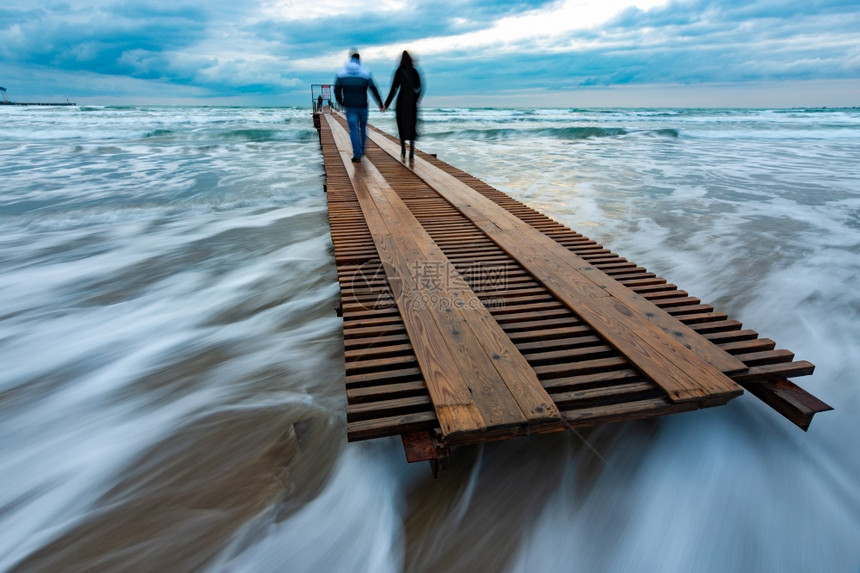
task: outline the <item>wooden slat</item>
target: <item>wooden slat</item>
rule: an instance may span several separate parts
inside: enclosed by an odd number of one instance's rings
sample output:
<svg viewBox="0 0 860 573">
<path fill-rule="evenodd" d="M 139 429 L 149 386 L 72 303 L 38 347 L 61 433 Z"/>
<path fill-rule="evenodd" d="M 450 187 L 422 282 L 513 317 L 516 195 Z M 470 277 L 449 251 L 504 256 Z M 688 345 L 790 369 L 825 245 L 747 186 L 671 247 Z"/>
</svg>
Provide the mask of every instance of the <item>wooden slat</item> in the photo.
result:
<svg viewBox="0 0 860 573">
<path fill-rule="evenodd" d="M 421 412 L 385 417 L 348 423 L 348 441 L 355 441 L 394 435 L 423 430 L 431 430 L 439 425 L 435 412 Z"/>
<path fill-rule="evenodd" d="M 544 234 L 519 219 L 489 199 L 477 193 L 454 177 L 434 167 L 419 157 L 411 165 L 412 171 L 449 201 L 507 253 L 513 257 L 554 294 L 665 390 L 672 401 L 696 401 L 716 395 L 729 397 L 741 394 L 743 389 L 725 375 L 745 372 L 747 368 L 743 363 L 706 340 L 661 309 L 618 283 Z M 371 131 L 370 138 L 391 156 L 396 157 L 398 151 L 396 143 L 381 135 Z"/>
<path fill-rule="evenodd" d="M 390 184 L 389 192 L 394 191 L 480 299 L 536 373 L 542 385 L 566 421 L 508 427 L 489 427 L 486 431 L 465 433 L 448 440 L 446 444 L 473 443 L 613 421 L 655 416 L 723 404 L 731 395 L 679 402 L 660 397 L 664 391 L 607 343 L 605 338 L 569 310 L 569 305 L 558 305 L 559 298 L 449 202 L 398 161 L 370 142 L 366 157 Z M 327 121 L 319 131 L 328 179 L 329 216 L 338 277 L 341 287 L 349 423 L 346 427 L 350 441 L 418 431 L 432 437 L 432 429 L 441 427 L 435 411 L 423 411 L 432 400 L 384 268 L 347 171 L 350 166 L 337 150 Z M 779 386 L 778 377 L 810 374 L 813 366 L 803 362 L 792 362 L 793 356 L 734 321 L 670 283 L 468 175 L 418 151 L 420 157 L 459 180 L 616 281 L 622 287 L 648 301 L 724 351 L 736 356 L 750 370 L 732 374 L 732 379 L 804 428 L 814 413 L 827 405 L 805 403 L 815 399 L 796 387 Z M 502 280 L 481 278 L 493 273 Z"/>
<path fill-rule="evenodd" d="M 512 426 L 559 420 L 560 414 L 540 384 L 535 373 L 445 256 L 371 163 L 367 160 L 357 167 L 349 161 L 349 138 L 339 124 L 329 119 L 329 124 L 381 258 L 399 310 L 408 331 L 443 431 L 446 436 L 482 431 L 489 427 Z M 426 283 L 414 272 L 421 265 L 428 265 L 444 278 L 446 288 L 440 289 Z"/>
</svg>

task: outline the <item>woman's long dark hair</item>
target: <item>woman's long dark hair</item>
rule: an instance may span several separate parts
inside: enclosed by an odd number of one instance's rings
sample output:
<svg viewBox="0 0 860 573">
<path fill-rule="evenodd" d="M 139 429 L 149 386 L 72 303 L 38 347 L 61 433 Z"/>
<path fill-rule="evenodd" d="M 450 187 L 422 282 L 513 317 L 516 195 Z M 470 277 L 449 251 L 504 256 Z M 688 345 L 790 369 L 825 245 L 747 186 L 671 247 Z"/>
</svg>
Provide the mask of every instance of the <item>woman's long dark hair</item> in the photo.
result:
<svg viewBox="0 0 860 573">
<path fill-rule="evenodd" d="M 411 57 L 408 52 L 404 50 L 401 58 L 400 67 L 413 67 L 413 61 Z"/>
</svg>

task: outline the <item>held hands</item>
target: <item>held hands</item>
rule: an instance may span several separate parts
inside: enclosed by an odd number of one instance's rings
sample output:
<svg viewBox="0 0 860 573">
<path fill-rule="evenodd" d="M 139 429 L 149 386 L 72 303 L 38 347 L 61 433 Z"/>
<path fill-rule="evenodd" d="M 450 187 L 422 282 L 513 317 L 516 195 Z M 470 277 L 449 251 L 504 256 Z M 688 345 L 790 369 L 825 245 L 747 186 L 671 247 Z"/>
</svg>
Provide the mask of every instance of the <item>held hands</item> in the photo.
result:
<svg viewBox="0 0 860 573">
<path fill-rule="evenodd" d="M 384 113 L 385 112 L 387 111 L 388 107 L 386 106 L 380 106 L 379 110 Z"/>
</svg>

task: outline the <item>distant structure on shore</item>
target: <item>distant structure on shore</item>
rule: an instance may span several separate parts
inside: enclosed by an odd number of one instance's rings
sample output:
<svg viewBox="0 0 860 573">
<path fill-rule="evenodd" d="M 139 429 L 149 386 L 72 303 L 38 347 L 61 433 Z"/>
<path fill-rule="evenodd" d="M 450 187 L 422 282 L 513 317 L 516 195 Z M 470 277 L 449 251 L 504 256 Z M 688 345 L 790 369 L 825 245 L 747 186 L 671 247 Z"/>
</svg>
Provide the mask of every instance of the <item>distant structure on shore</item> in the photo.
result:
<svg viewBox="0 0 860 573">
<path fill-rule="evenodd" d="M 12 105 L 35 106 L 33 105 L 42 106 L 74 106 L 77 104 L 75 103 L 67 101 L 63 103 L 55 103 L 33 102 L 13 102 L 9 101 L 6 92 L 6 88 L 0 86 L 0 105 Z"/>
</svg>

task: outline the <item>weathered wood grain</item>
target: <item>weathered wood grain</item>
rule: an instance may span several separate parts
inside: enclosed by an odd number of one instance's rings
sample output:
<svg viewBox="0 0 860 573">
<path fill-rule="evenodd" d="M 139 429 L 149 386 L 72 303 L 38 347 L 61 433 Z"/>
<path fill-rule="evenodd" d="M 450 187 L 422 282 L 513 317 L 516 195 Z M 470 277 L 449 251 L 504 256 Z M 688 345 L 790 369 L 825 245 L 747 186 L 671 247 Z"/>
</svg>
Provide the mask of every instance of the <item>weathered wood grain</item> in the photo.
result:
<svg viewBox="0 0 860 573">
<path fill-rule="evenodd" d="M 369 141 L 365 163 L 375 168 L 395 193 L 482 303 L 534 372 L 565 420 L 542 424 L 488 427 L 484 431 L 455 434 L 448 443 L 472 443 L 678 412 L 725 403 L 726 396 L 676 402 L 582 318 L 571 312 L 569 307 L 479 227 L 399 161 Z M 327 121 L 319 129 L 325 163 L 334 259 L 341 289 L 339 311 L 343 314 L 346 395 L 349 403 L 347 430 L 350 441 L 413 432 L 431 432 L 442 428 L 412 344 L 375 243 L 347 172 L 349 167 L 336 145 Z M 795 362 L 791 353 L 776 349 L 774 344 L 670 283 L 464 173 L 419 151 L 419 157 L 467 185 L 477 195 L 483 196 L 657 308 L 716 347 L 740 360 L 748 372 L 731 374 L 731 378 L 801 426 L 807 425 L 813 414 L 827 407 L 799 388 L 775 382 L 782 376 L 797 376 L 813 372 L 810 363 Z M 503 274 L 500 283 L 482 283 L 481 274 Z"/>
<path fill-rule="evenodd" d="M 713 395 L 729 397 L 741 394 L 744 390 L 725 375 L 745 372 L 747 368 L 743 363 L 709 342 L 663 310 L 620 284 L 546 235 L 514 216 L 494 202 L 476 193 L 455 178 L 437 169 L 419 157 L 410 168 L 414 173 L 443 196 L 506 252 L 520 263 L 551 292 L 664 389 L 672 401 L 701 400 Z M 387 138 L 375 133 L 370 136 L 381 149 L 394 156 L 398 153 L 396 144 Z"/>
<path fill-rule="evenodd" d="M 485 430 L 489 427 L 514 426 L 560 419 L 558 411 L 527 362 L 446 257 L 369 161 L 356 166 L 348 158 L 348 136 L 339 124 L 330 121 L 330 126 L 378 252 L 396 303 L 408 332 L 444 434 L 448 436 Z M 435 272 L 430 278 L 442 279 L 445 285 L 437 285 L 416 271 L 423 266 Z"/>
</svg>

